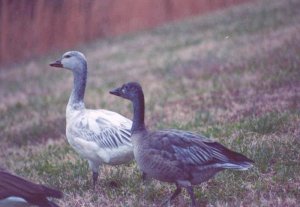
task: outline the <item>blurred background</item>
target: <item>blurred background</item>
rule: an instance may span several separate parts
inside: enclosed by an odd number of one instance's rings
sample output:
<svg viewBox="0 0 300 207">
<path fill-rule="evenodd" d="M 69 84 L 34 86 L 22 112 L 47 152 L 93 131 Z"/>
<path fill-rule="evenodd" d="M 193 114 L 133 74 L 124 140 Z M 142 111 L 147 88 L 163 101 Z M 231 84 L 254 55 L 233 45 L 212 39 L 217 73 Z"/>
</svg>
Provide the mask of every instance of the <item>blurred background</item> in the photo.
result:
<svg viewBox="0 0 300 207">
<path fill-rule="evenodd" d="M 105 37 L 110 37 L 152 28 L 169 22 L 182 19 L 191 16 L 200 15 L 213 10 L 222 8 L 247 1 L 247 0 L 154 0 L 123 0 L 122 2 L 113 0 L 74 0 L 70 1 L 62 0 L 0 0 L 0 64 L 2 65 L 34 57 L 43 55 L 52 51 L 58 51 L 67 49 L 86 42 Z"/>
<path fill-rule="evenodd" d="M 71 71 L 48 66 L 69 50 L 79 50 L 86 55 L 88 63 L 88 76 L 84 100 L 87 108 L 113 110 L 131 119 L 132 114 L 130 102 L 111 96 L 108 91 L 129 81 L 139 81 L 144 88 L 146 108 L 146 125 L 151 129 L 174 128 L 197 132 L 214 139 L 231 149 L 240 152 L 255 161 L 255 167 L 245 172 L 224 172 L 202 185 L 195 187 L 196 196 L 199 206 L 299 206 L 300 200 L 300 23 L 300 0 L 293 0 L 114 0 L 0 0 L 0 165 L 19 175 L 36 182 L 57 188 L 64 192 L 64 198 L 56 202 L 62 207 L 134 206 L 157 207 L 175 188 L 169 184 L 153 181 L 148 184 L 142 182 L 138 168 L 134 162 L 116 167 L 103 165 L 96 190 L 91 189 L 91 173 L 87 164 L 70 146 L 65 137 L 65 110 L 74 83 Z M 190 197 L 185 192 L 174 201 L 174 206 L 187 206 Z M 112 181 L 118 186 L 111 186 Z"/>
</svg>

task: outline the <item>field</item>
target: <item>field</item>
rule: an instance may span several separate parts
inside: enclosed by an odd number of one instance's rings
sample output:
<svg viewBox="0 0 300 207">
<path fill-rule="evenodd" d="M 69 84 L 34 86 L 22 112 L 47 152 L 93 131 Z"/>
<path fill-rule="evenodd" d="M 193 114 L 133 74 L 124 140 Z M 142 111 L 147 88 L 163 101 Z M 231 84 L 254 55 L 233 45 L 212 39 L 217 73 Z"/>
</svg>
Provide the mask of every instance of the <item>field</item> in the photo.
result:
<svg viewBox="0 0 300 207">
<path fill-rule="evenodd" d="M 139 81 L 144 88 L 146 103 L 146 122 L 149 129 L 176 128 L 199 132 L 220 142 L 226 146 L 242 153 L 255 160 L 255 167 L 246 172 L 224 171 L 208 182 L 194 188 L 199 206 L 297 206 L 300 202 L 300 37 L 300 2 L 296 0 L 283 1 L 277 0 L 263 0 L 233 7 L 147 31 L 114 38 L 105 39 L 76 48 L 87 55 L 89 71 L 85 100 L 87 108 L 103 108 L 115 111 L 132 118 L 131 103 L 108 94 L 109 90 L 129 81 Z M 176 188 L 172 185 L 155 181 L 143 183 L 135 163 L 115 167 L 103 166 L 100 173 L 100 180 L 94 192 L 92 188 L 91 175 L 87 162 L 79 157 L 70 147 L 65 138 L 65 109 L 72 86 L 72 75 L 69 71 L 48 67 L 49 63 L 57 59 L 61 53 L 0 69 L 0 141 L 0 164 L 17 174 L 38 182 L 61 189 L 64 193 L 64 198 L 56 202 L 63 207 L 124 206 L 157 206 Z M 188 206 L 190 199 L 185 191 L 173 202 L 173 206 Z"/>
</svg>

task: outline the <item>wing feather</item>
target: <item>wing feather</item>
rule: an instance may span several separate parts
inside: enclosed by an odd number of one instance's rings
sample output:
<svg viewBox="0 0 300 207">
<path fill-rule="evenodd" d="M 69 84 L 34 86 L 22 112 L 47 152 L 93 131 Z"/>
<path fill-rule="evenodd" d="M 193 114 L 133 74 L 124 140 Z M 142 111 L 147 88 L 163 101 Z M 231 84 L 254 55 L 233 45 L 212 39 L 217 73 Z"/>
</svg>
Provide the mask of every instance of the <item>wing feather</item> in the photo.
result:
<svg viewBox="0 0 300 207">
<path fill-rule="evenodd" d="M 62 193 L 56 190 L 49 188 L 45 186 L 33 183 L 24 179 L 20 177 L 16 176 L 4 171 L 0 171 L 0 199 L 2 199 L 11 196 L 18 196 L 26 199 L 29 200 L 36 198 L 41 198 L 49 196 L 55 197 L 59 198 L 62 197 Z"/>
<path fill-rule="evenodd" d="M 104 110 L 100 110 L 94 111 L 88 111 L 82 116 L 72 123 L 72 127 L 70 127 L 68 132 L 73 136 L 82 138 L 82 139 L 96 143 L 99 147 L 111 149 L 115 148 L 119 148 L 120 146 L 124 146 L 132 147 L 131 138 L 130 140 L 131 133 L 131 129 L 132 121 L 114 112 Z"/>
<path fill-rule="evenodd" d="M 244 163 L 249 163 L 253 162 L 253 161 L 238 153 L 228 149 L 222 145 L 207 138 L 201 135 L 189 132 L 182 131 L 178 130 L 165 130 L 161 131 L 156 131 L 154 137 L 152 133 L 149 136 L 157 138 L 150 144 L 152 149 L 153 148 L 164 153 L 168 153 L 176 156 L 168 156 L 169 162 L 176 160 L 178 164 L 178 167 L 182 166 L 197 167 L 202 166 L 200 167 L 211 166 L 229 168 L 237 168 Z"/>
</svg>

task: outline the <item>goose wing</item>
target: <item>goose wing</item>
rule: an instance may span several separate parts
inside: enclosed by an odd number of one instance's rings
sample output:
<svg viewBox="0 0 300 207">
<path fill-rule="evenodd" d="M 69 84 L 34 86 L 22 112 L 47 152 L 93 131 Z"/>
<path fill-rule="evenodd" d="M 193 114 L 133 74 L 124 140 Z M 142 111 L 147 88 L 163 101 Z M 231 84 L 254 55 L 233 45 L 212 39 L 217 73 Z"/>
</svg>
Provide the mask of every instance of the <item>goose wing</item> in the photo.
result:
<svg viewBox="0 0 300 207">
<path fill-rule="evenodd" d="M 130 140 L 131 133 L 131 129 L 132 121 L 124 117 L 117 113 L 111 111 L 103 110 L 86 110 L 85 114 L 79 117 L 73 122 L 72 127 L 69 128 L 69 132 L 72 136 L 79 137 L 87 141 L 90 141 L 97 144 L 101 148 L 111 149 L 118 148 L 124 146 L 132 147 L 131 138 Z"/>
<path fill-rule="evenodd" d="M 188 167 L 193 167 L 198 168 L 199 166 L 204 167 L 206 166 L 219 168 L 234 168 L 236 169 L 245 167 L 243 163 L 247 165 L 253 161 L 240 154 L 230 150 L 218 143 L 208 139 L 201 135 L 189 132 L 177 130 L 165 130 L 157 132 L 157 137 L 155 134 L 151 147 L 160 151 L 163 156 L 171 161 L 176 159 L 177 166 L 181 168 Z"/>
<path fill-rule="evenodd" d="M 8 197 L 13 196 L 21 197 L 30 202 L 30 201 L 42 199 L 48 197 L 55 197 L 59 198 L 62 197 L 62 193 L 56 190 L 49 188 L 45 186 L 33 183 L 24 179 L 20 177 L 16 176 L 4 171 L 0 171 L 0 199 L 3 199 Z"/>
</svg>

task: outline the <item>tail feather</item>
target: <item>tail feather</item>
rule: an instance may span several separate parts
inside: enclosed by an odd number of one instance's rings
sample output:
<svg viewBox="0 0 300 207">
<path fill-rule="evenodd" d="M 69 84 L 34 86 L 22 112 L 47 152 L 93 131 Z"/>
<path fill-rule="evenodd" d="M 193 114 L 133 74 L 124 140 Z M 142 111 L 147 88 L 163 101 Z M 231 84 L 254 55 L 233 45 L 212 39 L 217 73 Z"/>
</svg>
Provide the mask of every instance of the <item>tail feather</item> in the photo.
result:
<svg viewBox="0 0 300 207">
<path fill-rule="evenodd" d="M 228 162 L 228 166 L 227 168 L 238 170 L 246 170 L 252 167 L 253 167 L 254 161 L 239 153 L 232 151 L 228 149 L 226 154 L 227 154 L 229 159 Z M 229 166 L 232 165 L 232 167 Z M 234 167 L 235 166 L 237 167 Z"/>
<path fill-rule="evenodd" d="M 219 163 L 215 165 L 218 167 L 219 167 L 227 169 L 239 170 L 242 171 L 247 170 L 252 167 L 253 167 L 253 164 L 249 162 L 244 162 L 242 163 Z"/>
<path fill-rule="evenodd" d="M 216 142 L 212 143 L 206 143 L 209 145 L 213 148 L 213 152 L 215 156 L 215 160 L 216 158 L 218 160 L 217 165 L 223 168 L 233 169 L 238 170 L 246 170 L 252 167 L 254 162 L 254 161 L 239 153 L 231 150 Z"/>
</svg>

